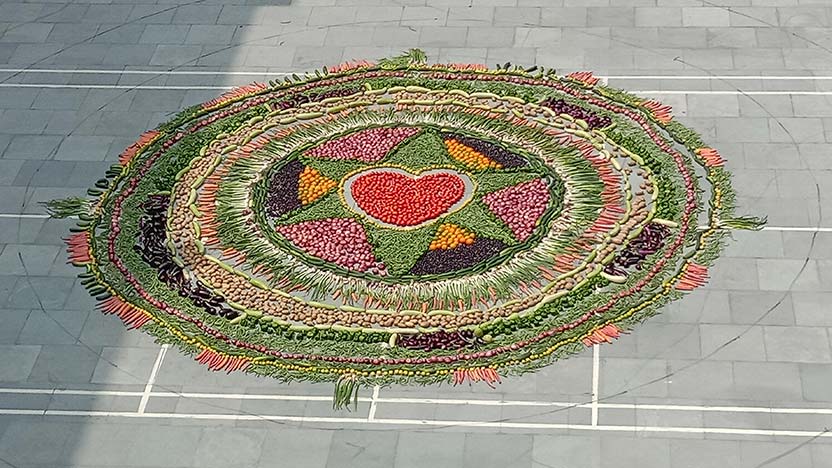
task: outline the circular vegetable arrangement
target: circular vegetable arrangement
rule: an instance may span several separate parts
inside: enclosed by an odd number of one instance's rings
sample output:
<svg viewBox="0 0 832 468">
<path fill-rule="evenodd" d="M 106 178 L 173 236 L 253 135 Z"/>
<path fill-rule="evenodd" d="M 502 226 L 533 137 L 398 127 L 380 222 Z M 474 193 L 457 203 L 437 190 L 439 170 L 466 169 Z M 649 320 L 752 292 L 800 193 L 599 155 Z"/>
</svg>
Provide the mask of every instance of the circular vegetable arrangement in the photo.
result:
<svg viewBox="0 0 832 468">
<path fill-rule="evenodd" d="M 348 64 L 281 81 L 247 86 L 184 112 L 139 139 L 89 192 L 92 198 L 52 201 L 48 205 L 56 217 L 78 213 L 80 220 L 68 242 L 71 262 L 85 270 L 79 275 L 106 312 L 118 315 L 130 328 L 142 328 L 164 342 L 176 344 L 213 370 L 243 370 L 282 379 L 336 382 L 336 406 L 347 405 L 361 384 L 497 382 L 504 376 L 528 371 L 587 346 L 609 341 L 668 302 L 703 284 L 729 228 L 758 228 L 763 220 L 733 217 L 734 195 L 719 153 L 673 119 L 668 107 L 602 85 L 588 72 L 560 76 L 544 69 L 425 64 L 417 52 L 390 59 Z"/>
</svg>

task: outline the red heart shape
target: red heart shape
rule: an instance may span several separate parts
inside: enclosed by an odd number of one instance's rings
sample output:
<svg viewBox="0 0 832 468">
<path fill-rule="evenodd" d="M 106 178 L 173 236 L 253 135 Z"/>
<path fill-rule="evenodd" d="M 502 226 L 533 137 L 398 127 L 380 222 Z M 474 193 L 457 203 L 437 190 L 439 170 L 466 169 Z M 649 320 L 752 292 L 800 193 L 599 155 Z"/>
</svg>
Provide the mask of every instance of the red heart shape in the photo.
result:
<svg viewBox="0 0 832 468">
<path fill-rule="evenodd" d="M 368 215 L 384 223 L 405 227 L 418 225 L 443 215 L 464 197 L 466 185 L 462 178 L 450 171 L 434 172 L 417 177 L 389 170 L 374 170 L 355 177 L 350 186 L 350 193 L 357 206 Z"/>
</svg>

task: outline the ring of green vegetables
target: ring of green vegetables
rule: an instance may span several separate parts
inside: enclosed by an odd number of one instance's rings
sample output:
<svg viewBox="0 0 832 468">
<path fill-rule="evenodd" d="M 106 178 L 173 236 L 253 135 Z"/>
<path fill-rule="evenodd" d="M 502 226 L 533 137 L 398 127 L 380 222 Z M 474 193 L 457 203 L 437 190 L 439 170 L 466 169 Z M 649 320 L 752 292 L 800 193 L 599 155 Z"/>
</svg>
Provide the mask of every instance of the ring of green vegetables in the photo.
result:
<svg viewBox="0 0 832 468">
<path fill-rule="evenodd" d="M 164 191 L 165 181 L 186 163 L 187 155 L 217 134 L 230 130 L 238 123 L 266 112 L 255 108 L 236 118 L 230 118 L 212 125 L 198 134 L 189 136 L 167 151 L 166 157 L 140 183 L 135 193 L 128 199 L 123 208 L 121 231 L 116 244 L 119 255 L 123 255 L 134 273 L 146 289 L 156 297 L 195 316 L 232 337 L 253 340 L 278 349 L 303 351 L 307 349 L 309 335 L 304 335 L 302 340 L 283 334 L 263 334 L 263 330 L 230 324 L 223 319 L 207 315 L 157 281 L 154 272 L 132 252 L 141 202 L 148 194 Z M 516 330 L 500 330 L 506 334 L 494 343 L 516 341 L 555 324 L 570 321 L 582 311 L 602 302 L 607 284 L 594 284 L 595 290 L 583 297 L 573 297 L 571 303 L 572 314 L 562 305 L 548 307 L 551 317 L 536 326 L 522 327 Z M 661 151 L 641 135 L 619 132 L 608 136 L 631 150 L 640 154 L 655 173 L 671 184 L 673 180 Z M 108 263 L 105 255 L 99 255 L 92 269 L 100 273 L 104 281 L 135 304 L 157 313 L 150 304 L 130 292 L 131 288 Z M 251 371 L 289 380 L 331 380 L 333 375 L 282 369 L 268 365 L 268 359 L 249 367 Z M 354 355 L 378 355 L 378 346 L 354 341 L 344 342 L 332 340 L 316 344 L 327 352 Z M 730 214 L 733 200 L 727 173 L 720 168 L 709 168 L 708 182 L 723 189 L 723 209 L 716 215 Z M 681 295 L 678 291 L 664 294 L 641 313 L 628 318 L 611 316 L 603 318 L 603 322 L 616 322 L 623 328 L 655 312 L 657 307 Z M 691 150 L 703 146 L 696 135 L 675 123 L 661 125 L 670 137 Z M 98 223 L 110 214 L 113 198 L 109 192 L 102 197 L 102 211 L 91 223 L 93 233 L 93 251 L 107 251 L 99 236 L 105 232 L 97 230 Z M 583 347 L 574 341 L 545 358 L 509 368 L 503 373 L 519 373 L 541 365 L 563 354 L 576 351 Z M 723 233 L 719 232 L 707 243 L 692 254 L 701 264 L 709 264 L 718 252 Z M 427 383 L 446 379 L 444 374 L 411 377 L 393 376 L 366 379 L 368 383 L 416 382 Z M 501 355 L 499 359 L 469 362 L 465 365 L 494 365 L 528 356 L 548 342 L 518 352 Z M 200 116 L 200 110 L 189 109 L 161 129 L 167 135 L 173 135 L 174 131 Z M 672 210 L 679 202 L 679 191 L 665 190 L 670 195 L 664 201 L 662 218 L 674 219 Z M 178 342 L 157 323 L 149 323 L 143 328 L 159 336 L 161 341 Z M 394 348 L 383 351 L 387 356 L 434 355 L 452 354 L 439 351 L 414 353 Z M 165 320 L 189 334 L 202 335 L 190 324 L 165 315 Z M 619 309 L 644 303 L 645 296 L 639 295 L 621 301 Z M 161 141 L 139 154 L 133 169 L 145 158 L 161 147 Z M 589 321 L 571 331 L 576 335 L 598 326 L 598 321 Z M 227 343 L 205 336 L 205 342 L 216 349 L 229 349 Z M 637 105 L 637 98 L 617 95 L 615 100 L 625 104 Z M 112 191 L 131 176 L 132 170 L 124 173 L 114 181 Z M 700 234 L 690 230 L 685 245 L 697 244 Z M 477 87 L 502 92 L 503 86 L 490 87 L 486 84 Z M 356 369 L 372 369 L 372 365 L 350 365 Z M 256 355 L 248 351 L 231 350 L 235 353 Z M 436 364 L 437 369 L 455 367 Z M 676 264 L 668 262 L 667 272 Z M 187 350 L 195 352 L 194 348 L 184 345 Z M 657 275 L 656 282 L 667 275 Z"/>
</svg>

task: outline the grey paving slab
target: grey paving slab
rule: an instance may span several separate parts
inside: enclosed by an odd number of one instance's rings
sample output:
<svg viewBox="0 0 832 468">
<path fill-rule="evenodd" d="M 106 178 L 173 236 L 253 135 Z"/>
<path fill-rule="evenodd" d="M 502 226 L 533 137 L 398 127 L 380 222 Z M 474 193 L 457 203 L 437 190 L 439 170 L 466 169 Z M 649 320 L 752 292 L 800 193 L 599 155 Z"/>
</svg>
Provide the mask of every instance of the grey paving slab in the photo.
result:
<svg viewBox="0 0 832 468">
<path fill-rule="evenodd" d="M 52 115 L 53 111 L 45 110 L 23 109 L 6 109 L 0 117 L 0 128 L 3 132 L 18 135 L 34 134 L 36 135 L 44 131 L 49 119 Z"/>
<path fill-rule="evenodd" d="M 15 420 L 9 425 L 0 440 L 0 457 L 16 465 L 26 465 L 57 466 L 68 461 L 63 455 L 67 449 L 68 442 L 73 433 L 77 433 L 80 428 L 80 424 L 69 424 L 58 422 L 31 420 Z"/>
<path fill-rule="evenodd" d="M 448 11 L 448 17 L 446 23 L 447 26 L 455 27 L 456 26 L 477 26 L 481 27 L 491 25 L 494 19 L 494 9 L 489 8 L 451 7 Z"/>
<path fill-rule="evenodd" d="M 649 358 L 658 357 L 684 359 L 698 357 L 703 353 L 700 347 L 700 328 L 694 324 L 678 324 L 648 323 L 638 329 L 633 335 L 636 339 L 636 355 Z"/>
<path fill-rule="evenodd" d="M 763 466 L 775 468 L 784 468 L 796 466 L 812 466 L 810 447 L 794 450 L 788 444 L 750 441 L 742 441 L 740 444 L 740 464 L 737 466 L 746 467 L 752 467 Z"/>
<path fill-rule="evenodd" d="M 613 401 L 620 396 L 629 399 L 635 396 L 649 396 L 664 397 L 668 396 L 668 384 L 662 377 L 668 374 L 670 370 L 666 361 L 661 359 L 611 358 L 602 356 L 600 368 L 600 397 Z"/>
<path fill-rule="evenodd" d="M 465 440 L 464 462 L 462 466 L 469 467 L 506 467 L 519 468 L 532 466 L 533 438 L 527 435 L 501 434 L 467 434 Z"/>
<path fill-rule="evenodd" d="M 374 467 L 383 468 L 394 466 L 399 435 L 397 432 L 388 431 L 382 432 L 372 431 L 344 430 L 335 432 L 332 437 L 326 467 L 333 468 L 359 467 L 366 468 Z"/>
<path fill-rule="evenodd" d="M 232 25 L 192 25 L 189 30 L 184 43 L 195 44 L 226 44 L 230 43 L 237 27 Z"/>
<path fill-rule="evenodd" d="M 587 468 L 597 468 L 602 458 L 600 439 L 590 436 L 570 435 L 566 436 L 538 435 L 533 437 L 532 468 L 558 467 Z"/>
<path fill-rule="evenodd" d="M 814 466 L 822 466 L 822 464 L 829 460 L 830 455 L 832 455 L 832 444 L 826 445 L 821 444 L 817 444 L 809 447 L 812 462 L 814 463 Z"/>
<path fill-rule="evenodd" d="M 110 23 L 100 24 L 98 31 L 92 41 L 93 43 L 116 44 L 136 44 L 143 33 L 146 26 L 140 24 Z"/>
<path fill-rule="evenodd" d="M 254 466 L 260 458 L 263 443 L 266 434 L 260 430 L 240 428 L 224 428 L 204 428 L 197 447 L 194 463 L 198 466 L 211 467 L 225 467 L 232 464 L 240 466 Z M 235 450 L 228 450 L 227 446 L 233 446 Z"/>
<path fill-rule="evenodd" d="M 145 46 L 137 44 L 114 44 L 108 50 L 102 61 L 102 65 L 107 66 L 123 66 L 127 64 L 139 64 L 144 65 L 149 64 L 154 52 Z"/>
<path fill-rule="evenodd" d="M 167 4 L 158 4 L 160 5 L 145 3 L 134 5 L 128 17 L 128 21 L 135 23 L 150 24 L 169 24 L 177 10 L 174 6 Z"/>
<path fill-rule="evenodd" d="M 710 441 L 688 440 L 672 440 L 670 443 L 671 466 L 675 467 L 686 468 L 721 466 L 739 466 L 740 455 L 739 452 L 739 442 L 731 441 Z"/>
<path fill-rule="evenodd" d="M 26 189 L 23 187 L 0 187 L 0 208 L 6 213 L 19 213 L 22 211 L 26 197 Z"/>
<path fill-rule="evenodd" d="M 190 30 L 190 26 L 186 25 L 163 25 L 149 24 L 145 26 L 142 36 L 138 39 L 140 43 L 147 44 L 183 44 L 185 41 Z"/>
<path fill-rule="evenodd" d="M 427 466 L 444 465 L 463 466 L 465 434 L 446 434 L 411 432 L 405 432 L 400 435 L 396 451 L 395 468 L 411 468 Z"/>
<path fill-rule="evenodd" d="M 170 426 L 158 424 L 152 425 L 137 426 L 133 428 L 138 434 L 133 443 L 127 448 L 127 452 L 122 456 L 133 465 L 142 466 L 194 466 L 198 448 L 203 434 L 202 428 L 196 427 Z"/>
<path fill-rule="evenodd" d="M 9 275 L 22 275 L 26 273 L 35 276 L 47 275 L 50 268 L 60 249 L 56 246 L 40 245 L 25 245 L 7 244 L 3 249 L 0 255 L 0 270 Z M 18 281 L 22 288 L 26 281 Z"/>
<path fill-rule="evenodd" d="M 172 22 L 175 24 L 215 24 L 222 9 L 222 5 L 183 5 L 176 8 Z"/>
<path fill-rule="evenodd" d="M 656 321 L 666 321 L 676 323 L 702 323 L 711 324 L 732 322 L 732 311 L 730 303 L 730 295 L 737 292 L 732 291 L 704 290 L 689 295 L 685 301 L 680 301 L 668 305 L 662 314 L 652 319 Z M 760 317 L 756 314 L 754 320 Z M 616 347 L 610 347 L 611 351 Z"/>
<path fill-rule="evenodd" d="M 18 336 L 26 323 L 29 313 L 29 309 L 0 309 L 0 320 L 5 325 L 0 330 L 0 344 L 7 345 L 16 344 Z"/>
<path fill-rule="evenodd" d="M 736 393 L 733 386 L 733 368 L 730 362 L 709 361 L 671 361 L 667 363 L 665 375 L 657 377 L 670 376 L 665 378 L 668 390 L 668 396 L 682 398 L 706 401 L 713 398 L 736 399 Z"/>
<path fill-rule="evenodd" d="M 33 43 L 44 42 L 50 34 L 53 25 L 48 23 L 24 23 L 15 25 L 7 29 L 5 33 L 0 38 L 0 42 L 25 43 Z"/>
<path fill-rule="evenodd" d="M 798 402 L 802 400 L 802 393 L 803 389 L 800 380 L 799 364 L 793 363 L 735 362 L 733 365 L 734 381 L 735 390 L 738 396 L 751 400 L 757 399 L 784 402 Z"/>
<path fill-rule="evenodd" d="M 796 292 L 792 294 L 792 301 L 794 305 L 795 320 L 798 325 L 809 326 L 830 326 L 832 319 L 828 313 L 828 306 L 832 300 L 832 293 L 822 292 Z"/>
<path fill-rule="evenodd" d="M 63 345 L 59 344 L 41 345 L 41 350 L 28 378 L 29 382 L 48 383 L 57 386 L 70 386 L 74 384 L 84 384 L 90 382 L 98 360 L 101 349 L 96 347 L 90 348 L 84 345 L 76 344 Z"/>
<path fill-rule="evenodd" d="M 666 426 L 675 427 L 689 427 L 693 428 L 710 427 L 714 427 L 715 425 L 706 423 L 707 413 L 698 411 L 682 411 L 642 409 L 633 410 L 605 409 L 599 417 L 599 424 L 618 424 L 639 426 L 656 427 Z M 691 434 L 686 437 L 698 438 L 698 435 Z M 684 437 L 684 435 L 674 435 L 677 437 Z"/>
<path fill-rule="evenodd" d="M 832 393 L 829 392 L 829 385 L 832 380 L 832 371 L 828 365 L 818 364 L 800 364 L 800 375 L 803 386 L 803 394 L 807 401 L 823 401 L 825 402 L 832 401 Z"/>
<path fill-rule="evenodd" d="M 134 412 L 140 403 L 140 396 L 92 395 L 78 395 L 58 393 L 53 395 L 47 395 L 49 401 L 46 406 L 49 411 L 87 411 L 110 412 Z M 78 385 L 77 383 L 72 386 Z"/>
<path fill-rule="evenodd" d="M 776 231 L 762 231 L 760 232 L 737 232 L 732 234 L 736 241 L 729 244 L 724 252 L 724 257 L 746 257 L 757 258 L 764 257 L 771 258 L 784 257 L 783 237 L 784 233 Z M 737 172 L 734 180 L 738 189 L 742 189 L 748 193 L 758 193 L 762 196 L 777 193 L 776 172 L 771 170 L 764 170 L 760 171 L 745 169 Z M 805 249 L 802 255 L 797 255 L 798 258 L 805 257 Z M 790 255 L 792 259 L 796 255 Z M 752 180 L 758 183 L 750 182 Z"/>
<path fill-rule="evenodd" d="M 497 406 L 456 405 L 437 405 L 434 412 L 434 417 L 439 420 L 460 421 L 482 420 L 487 421 L 496 421 L 500 420 L 502 412 L 501 408 Z"/>
<path fill-rule="evenodd" d="M 98 30 L 100 25 L 92 23 L 88 24 L 81 24 L 74 22 L 72 23 L 54 23 L 46 40 L 47 42 L 68 43 L 73 43 L 83 41 L 94 35 Z"/>
<path fill-rule="evenodd" d="M 9 296 L 14 287 L 14 286 L 17 281 L 17 277 L 10 275 L 0 275 L 0 300 L 5 301 Z"/>
<path fill-rule="evenodd" d="M 36 345 L 2 345 L 0 348 L 0 354 L 4 358 L 0 362 L 0 382 L 18 382 L 26 380 L 30 374 L 40 351 L 41 347 Z"/>
<path fill-rule="evenodd" d="M 140 332 L 126 332 L 123 324 L 117 317 L 101 315 L 94 307 L 80 309 L 91 312 L 83 324 L 79 336 L 81 342 L 91 346 L 113 346 L 144 347 L 158 349 L 152 338 Z M 74 303 L 72 295 L 77 294 L 74 287 L 65 307 L 78 307 L 81 305 Z M 82 294 L 86 291 L 79 291 L 78 294 Z"/>
<path fill-rule="evenodd" d="M 173 405 L 171 412 L 185 414 L 210 414 L 229 415 L 240 414 L 242 409 L 242 401 L 231 399 L 191 398 L 178 398 L 163 402 L 167 405 Z M 191 424 L 202 425 L 197 421 L 186 421 L 181 422 L 184 424 Z M 230 421 L 221 421 L 222 424 L 228 426 L 235 425 Z M 159 411 L 155 406 L 154 410 Z M 164 391 L 164 386 L 160 388 Z"/>
<path fill-rule="evenodd" d="M 22 394 L 8 393 L 0 396 L 0 408 L 7 409 L 19 409 L 40 411 L 49 406 L 52 401 L 52 395 L 46 394 Z M 2 435 L 2 423 L 0 423 L 0 435 Z M 6 385 L 16 385 L 7 383 Z M 0 415 L 0 420 L 4 417 Z"/>
<path fill-rule="evenodd" d="M 65 110 L 56 110 L 51 113 L 48 120 L 47 125 L 43 132 L 47 134 L 68 135 L 80 137 L 92 135 L 101 116 L 100 115 L 84 112 Z"/>
<path fill-rule="evenodd" d="M 141 434 L 140 427 L 133 427 L 123 424 L 109 424 L 104 426 L 93 427 L 71 434 L 67 441 L 67 445 L 73 447 L 70 457 L 72 462 L 81 465 L 98 465 L 117 464 L 124 461 L 125 448 L 132 446 L 132 439 Z"/>
<path fill-rule="evenodd" d="M 178 66 L 188 64 L 195 64 L 201 53 L 203 47 L 195 45 L 168 45 L 165 44 L 156 46 L 156 50 L 150 61 L 149 65 L 166 66 Z"/>
<path fill-rule="evenodd" d="M 657 468 L 670 466 L 671 452 L 669 441 L 664 439 L 650 439 L 633 436 L 626 437 L 615 435 L 599 437 L 601 454 L 615 454 L 615 456 L 602 456 L 600 466 L 604 468 L 608 468 L 623 466 L 630 466 L 646 468 Z"/>
<path fill-rule="evenodd" d="M 7 134 L 0 134 L 0 155 L 2 155 L 5 150 L 8 146 L 11 141 L 12 137 L 11 135 Z M 8 165 L 5 167 L 9 167 L 8 164 L 15 164 L 13 163 L 5 163 Z M 6 180 L 4 179 L 10 176 L 6 175 L 3 180 Z"/>
<path fill-rule="evenodd" d="M 276 428 L 267 430 L 263 443 L 259 461 L 257 466 L 265 468 L 281 464 L 288 466 L 302 466 L 312 468 L 325 468 L 329 454 L 329 448 L 335 431 L 291 428 Z"/>
<path fill-rule="evenodd" d="M 74 161 L 99 161 L 105 159 L 112 141 L 112 137 L 98 136 L 73 135 L 64 139 L 53 158 L 57 160 Z"/>
<path fill-rule="evenodd" d="M 286 69 L 291 68 L 296 50 L 292 47 L 251 46 L 248 50 L 245 60 L 246 66 L 271 66 Z M 369 44 L 369 41 L 353 41 L 360 43 Z"/>
<path fill-rule="evenodd" d="M 80 280 L 76 280 L 65 303 L 65 307 L 83 310 L 94 310 L 97 303 L 93 297 L 89 295 L 89 294 L 84 286 L 80 284 Z"/>
<path fill-rule="evenodd" d="M 155 362 L 159 349 L 116 347 L 104 347 L 91 379 L 91 383 L 141 384 L 147 383 L 154 361 Z"/>
<path fill-rule="evenodd" d="M 76 344 L 81 331 L 90 310 L 74 310 L 52 309 L 42 310 L 38 308 L 30 311 L 26 323 L 18 337 L 18 342 L 22 344 Z"/>
<path fill-rule="evenodd" d="M 756 361 L 765 359 L 765 348 L 762 329 L 758 328 L 751 328 L 741 325 L 714 325 L 702 324 L 700 328 L 702 355 L 714 360 L 745 361 Z"/>
<path fill-rule="evenodd" d="M 832 358 L 828 334 L 824 328 L 789 327 L 781 327 L 769 326 L 764 328 L 764 333 L 766 345 L 766 356 L 769 360 L 776 361 L 801 362 L 829 362 Z"/>
<path fill-rule="evenodd" d="M 551 407 L 545 407 L 504 405 L 501 409 L 500 417 L 496 421 L 509 421 L 513 423 L 547 424 L 560 425 L 564 424 L 585 425 L 591 421 L 591 409 L 583 407 L 571 407 L 567 406 Z"/>
</svg>

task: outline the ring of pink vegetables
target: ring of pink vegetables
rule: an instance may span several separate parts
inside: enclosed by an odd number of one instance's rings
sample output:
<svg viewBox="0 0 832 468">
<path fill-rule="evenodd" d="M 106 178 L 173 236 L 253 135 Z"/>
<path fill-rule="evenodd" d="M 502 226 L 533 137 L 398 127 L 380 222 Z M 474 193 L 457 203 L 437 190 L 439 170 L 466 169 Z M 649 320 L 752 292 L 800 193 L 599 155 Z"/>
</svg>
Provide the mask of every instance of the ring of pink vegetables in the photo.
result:
<svg viewBox="0 0 832 468">
<path fill-rule="evenodd" d="M 604 305 L 587 312 L 573 322 L 555 327 L 527 340 L 476 353 L 420 358 L 402 358 L 396 359 L 365 357 L 324 356 L 282 352 L 232 338 L 206 325 L 202 321 L 181 312 L 149 295 L 130 272 L 115 253 L 114 242 L 120 231 L 118 224 L 123 200 L 132 193 L 141 178 L 134 177 L 123 192 L 116 199 L 111 220 L 111 229 L 108 239 L 108 252 L 110 260 L 144 299 L 157 308 L 195 325 L 206 334 L 240 348 L 245 348 L 282 359 L 299 360 L 312 360 L 358 364 L 389 365 L 446 363 L 492 357 L 511 351 L 515 351 L 537 342 L 551 337 L 558 333 L 576 328 L 595 316 L 606 312 L 621 298 L 629 296 L 643 288 L 664 266 L 682 244 L 687 233 L 690 215 L 695 208 L 693 180 L 684 162 L 684 158 L 653 130 L 646 118 L 636 112 L 593 97 L 584 95 L 572 88 L 556 83 L 541 81 L 529 78 L 453 73 L 453 79 L 478 79 L 507 81 L 518 84 L 548 86 L 603 108 L 625 115 L 640 125 L 657 145 L 673 158 L 684 180 L 687 193 L 679 234 L 667 252 L 633 288 L 618 293 Z M 197 130 L 215 121 L 285 94 L 278 92 L 256 99 L 251 99 L 233 109 L 227 109 L 197 123 L 190 130 Z M 292 93 L 303 91 L 309 87 L 353 81 L 365 77 L 374 77 L 387 75 L 404 76 L 401 72 L 370 72 L 360 75 L 320 81 L 298 87 Z M 163 152 L 159 151 L 153 154 L 139 171 L 142 176 Z M 178 131 L 174 136 L 163 144 L 163 149 L 167 149 L 186 135 Z M 427 75 L 439 79 L 447 78 L 451 76 L 440 72 Z"/>
</svg>

